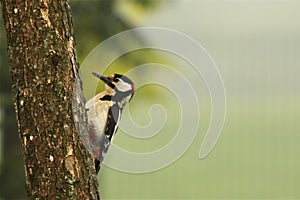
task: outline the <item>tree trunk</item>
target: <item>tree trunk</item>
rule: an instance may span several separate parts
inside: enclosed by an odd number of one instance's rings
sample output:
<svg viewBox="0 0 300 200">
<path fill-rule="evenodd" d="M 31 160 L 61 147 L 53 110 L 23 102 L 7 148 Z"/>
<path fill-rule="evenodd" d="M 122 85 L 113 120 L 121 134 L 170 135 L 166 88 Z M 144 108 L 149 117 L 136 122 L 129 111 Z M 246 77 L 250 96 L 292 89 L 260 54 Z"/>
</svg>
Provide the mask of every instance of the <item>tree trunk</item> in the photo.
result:
<svg viewBox="0 0 300 200">
<path fill-rule="evenodd" d="M 29 199 L 97 199 L 97 183 L 93 166 L 93 159 L 82 144 L 77 132 L 72 111 L 72 98 L 73 84 L 77 76 L 78 68 L 74 47 L 74 40 L 69 5 L 67 1 L 61 0 L 52 1 L 48 0 L 24 0 L 1 0 L 5 25 L 7 33 L 9 58 L 11 67 L 12 87 L 23 153 L 25 162 L 26 182 Z M 80 88 L 75 93 L 80 100 L 76 106 L 76 124 L 85 125 L 84 102 L 82 98 L 82 92 Z"/>
</svg>

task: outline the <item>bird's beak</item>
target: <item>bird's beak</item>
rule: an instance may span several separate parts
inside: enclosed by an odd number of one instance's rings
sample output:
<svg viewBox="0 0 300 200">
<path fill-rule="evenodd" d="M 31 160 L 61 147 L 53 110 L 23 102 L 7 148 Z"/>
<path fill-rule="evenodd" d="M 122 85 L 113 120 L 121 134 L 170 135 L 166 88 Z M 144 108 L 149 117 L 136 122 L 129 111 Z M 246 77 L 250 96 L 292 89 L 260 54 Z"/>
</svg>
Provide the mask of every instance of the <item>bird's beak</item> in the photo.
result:
<svg viewBox="0 0 300 200">
<path fill-rule="evenodd" d="M 94 72 L 92 72 L 93 75 L 101 80 L 108 85 L 112 84 L 111 83 L 111 82 L 110 78 L 99 74 Z"/>
</svg>

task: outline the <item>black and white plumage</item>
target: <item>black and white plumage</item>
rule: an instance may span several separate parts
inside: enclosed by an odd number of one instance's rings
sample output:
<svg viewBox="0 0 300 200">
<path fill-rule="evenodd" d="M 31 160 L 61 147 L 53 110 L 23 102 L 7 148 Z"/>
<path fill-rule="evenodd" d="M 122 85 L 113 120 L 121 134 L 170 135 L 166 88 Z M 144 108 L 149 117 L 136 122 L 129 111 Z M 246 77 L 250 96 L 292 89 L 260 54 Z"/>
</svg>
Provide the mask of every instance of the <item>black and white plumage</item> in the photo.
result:
<svg viewBox="0 0 300 200">
<path fill-rule="evenodd" d="M 130 79 L 125 76 L 118 74 L 114 74 L 110 76 L 104 76 L 93 72 L 93 75 L 103 81 L 106 85 L 106 90 L 103 92 L 98 94 L 88 101 L 85 106 L 87 110 L 88 124 L 88 129 L 90 141 L 92 145 L 94 158 L 95 158 L 95 167 L 98 174 L 100 168 L 100 164 L 102 161 L 105 154 L 106 154 L 114 136 L 117 130 L 123 108 L 127 102 L 129 102 L 133 95 L 135 90 L 134 84 Z"/>
</svg>

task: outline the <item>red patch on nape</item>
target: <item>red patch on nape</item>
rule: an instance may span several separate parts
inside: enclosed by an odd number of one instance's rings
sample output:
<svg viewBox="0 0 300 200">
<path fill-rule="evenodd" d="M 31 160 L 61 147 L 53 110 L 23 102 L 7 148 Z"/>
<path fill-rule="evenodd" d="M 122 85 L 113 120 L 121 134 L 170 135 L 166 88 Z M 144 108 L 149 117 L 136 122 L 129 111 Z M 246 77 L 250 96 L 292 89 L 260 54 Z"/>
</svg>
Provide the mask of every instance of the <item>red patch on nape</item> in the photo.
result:
<svg viewBox="0 0 300 200">
<path fill-rule="evenodd" d="M 133 92 L 134 90 L 135 92 L 135 88 L 134 84 L 131 84 Z"/>
</svg>

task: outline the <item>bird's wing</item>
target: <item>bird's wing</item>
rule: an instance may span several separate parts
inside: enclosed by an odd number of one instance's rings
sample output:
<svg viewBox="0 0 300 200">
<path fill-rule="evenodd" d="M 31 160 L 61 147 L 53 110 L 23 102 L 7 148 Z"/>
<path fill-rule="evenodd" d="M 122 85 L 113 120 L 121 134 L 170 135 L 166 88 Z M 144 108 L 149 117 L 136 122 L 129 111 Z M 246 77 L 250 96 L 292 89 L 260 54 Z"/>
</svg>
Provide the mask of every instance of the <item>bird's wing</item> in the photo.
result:
<svg viewBox="0 0 300 200">
<path fill-rule="evenodd" d="M 94 154 L 96 159 L 95 162 L 95 167 L 97 172 L 97 174 L 100 169 L 100 164 L 102 161 L 104 157 L 107 152 L 112 141 L 113 137 L 116 132 L 118 128 L 118 124 L 120 120 L 121 112 L 121 111 L 117 105 L 115 104 L 109 108 L 107 118 L 106 124 L 105 128 L 106 127 L 102 138 L 94 149 L 95 150 L 95 154 Z"/>
<path fill-rule="evenodd" d="M 105 136 L 103 152 L 106 153 L 111 142 L 118 128 L 118 124 L 120 120 L 121 114 L 121 110 L 115 102 L 110 108 L 108 112 L 108 115 L 104 133 Z"/>
</svg>

